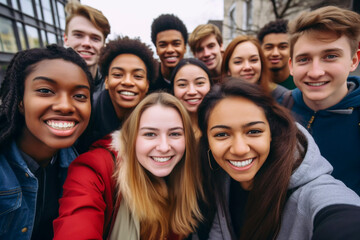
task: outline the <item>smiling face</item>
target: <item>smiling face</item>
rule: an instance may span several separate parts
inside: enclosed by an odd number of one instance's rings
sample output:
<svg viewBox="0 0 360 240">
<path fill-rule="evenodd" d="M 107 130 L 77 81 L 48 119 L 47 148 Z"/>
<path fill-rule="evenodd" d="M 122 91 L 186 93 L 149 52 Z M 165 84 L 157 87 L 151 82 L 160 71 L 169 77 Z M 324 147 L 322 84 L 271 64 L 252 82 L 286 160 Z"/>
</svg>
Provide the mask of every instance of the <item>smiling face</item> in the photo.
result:
<svg viewBox="0 0 360 240">
<path fill-rule="evenodd" d="M 72 146 L 88 125 L 91 111 L 90 92 L 90 86 L 85 72 L 78 66 L 70 62 L 59 59 L 53 60 L 44 60 L 37 63 L 31 73 L 26 77 L 25 82 L 24 96 L 19 108 L 25 119 L 25 126 L 19 141 L 19 144 L 24 152 L 29 154 L 36 149 L 36 151 L 47 149 L 54 152 L 59 149 Z"/>
<path fill-rule="evenodd" d="M 160 31 L 157 35 L 156 40 L 156 50 L 161 62 L 162 66 L 163 67 L 170 68 L 174 68 L 179 62 L 183 57 L 186 51 L 186 48 L 182 33 L 176 30 L 166 30 L 161 32 Z"/>
<path fill-rule="evenodd" d="M 290 53 L 289 43 L 288 36 L 286 33 L 271 33 L 266 35 L 263 39 L 262 48 L 266 60 L 270 69 L 275 71 L 280 70 L 286 68 L 288 68 L 288 61 Z"/>
<path fill-rule="evenodd" d="M 183 157 L 185 150 L 185 139 L 183 123 L 180 115 L 176 109 L 157 104 L 148 108 L 142 113 L 139 124 L 139 129 L 136 141 L 136 145 L 135 149 L 137 158 L 140 164 L 147 170 L 155 176 L 160 177 L 168 176 L 176 165 Z"/>
<path fill-rule="evenodd" d="M 240 43 L 236 46 L 230 58 L 229 63 L 229 70 L 228 74 L 233 77 L 238 77 L 252 83 L 256 83 L 259 81 L 261 73 L 261 62 L 259 52 L 257 48 L 253 43 L 248 41 Z"/>
<path fill-rule="evenodd" d="M 92 24 L 89 20 L 82 16 L 74 16 L 68 24 L 68 32 L 64 36 L 64 41 L 65 45 L 72 48 L 84 59 L 88 66 L 90 71 L 93 72 L 91 68 L 96 68 L 99 60 L 100 51 L 104 44 L 104 38 L 103 33 Z"/>
<path fill-rule="evenodd" d="M 348 38 L 344 35 L 339 38 L 334 33 L 328 32 L 311 32 L 301 35 L 294 46 L 292 59 L 289 60 L 290 73 L 293 75 L 295 85 L 300 89 L 303 94 L 304 101 L 308 107 L 315 111 L 328 108 L 340 102 L 346 95 L 348 91 L 347 86 L 347 78 L 350 72 L 355 70 L 358 64 L 358 58 L 356 54 L 352 57 Z"/>
<path fill-rule="evenodd" d="M 245 190 L 251 190 L 253 179 L 268 157 L 270 150 L 271 134 L 270 127 L 263 110 L 251 101 L 247 99 L 239 97 L 228 97 L 218 102 L 210 113 L 208 121 L 208 127 L 207 131 L 209 146 L 216 162 L 235 180 L 238 181 Z"/>
<path fill-rule="evenodd" d="M 108 89 L 111 100 L 118 117 L 122 116 L 124 114 L 124 110 L 134 108 L 145 96 L 148 90 L 149 84 L 147 78 L 147 70 L 146 66 L 142 60 L 138 56 L 131 54 L 119 54 L 111 63 L 109 67 L 109 73 L 105 80 L 105 88 Z"/>
<path fill-rule="evenodd" d="M 192 64 L 187 64 L 182 67 L 176 74 L 174 81 L 174 94 L 182 103 L 188 111 L 192 113 L 196 113 L 198 108 L 204 97 L 210 90 L 210 83 L 209 78 L 207 74 L 204 70 L 197 66 Z"/>
<path fill-rule="evenodd" d="M 219 45 L 214 34 L 212 34 L 201 40 L 199 45 L 195 53 L 195 57 L 204 62 L 210 71 L 220 74 L 222 59 L 222 45 Z"/>
</svg>

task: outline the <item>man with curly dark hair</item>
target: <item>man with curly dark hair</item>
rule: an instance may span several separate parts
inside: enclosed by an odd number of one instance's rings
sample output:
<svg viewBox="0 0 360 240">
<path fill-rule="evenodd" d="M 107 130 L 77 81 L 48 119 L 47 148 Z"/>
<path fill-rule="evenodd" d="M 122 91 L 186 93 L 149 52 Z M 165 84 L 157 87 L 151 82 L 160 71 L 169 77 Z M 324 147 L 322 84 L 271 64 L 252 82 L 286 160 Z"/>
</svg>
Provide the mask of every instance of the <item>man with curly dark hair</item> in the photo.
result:
<svg viewBox="0 0 360 240">
<path fill-rule="evenodd" d="M 120 37 L 115 40 L 109 41 L 102 50 L 100 55 L 99 64 L 102 74 L 105 78 L 105 88 L 94 103 L 94 107 L 91 121 L 89 126 L 85 133 L 79 140 L 77 144 L 77 148 L 80 153 L 87 151 L 89 146 L 95 141 L 101 138 L 120 127 L 123 122 L 139 102 L 144 98 L 148 91 L 150 82 L 155 80 L 157 64 L 153 57 L 153 53 L 149 46 L 139 40 L 138 38 L 132 39 L 128 37 Z"/>
<path fill-rule="evenodd" d="M 186 51 L 186 46 L 188 38 L 188 34 L 187 29 L 183 22 L 176 16 L 172 14 L 163 14 L 154 20 L 151 27 L 151 38 L 156 48 L 157 55 L 159 56 L 161 63 L 159 67 L 159 71 L 158 78 L 153 82 L 151 82 L 149 91 L 154 91 L 160 89 L 167 91 L 170 91 L 171 87 L 169 78 L 170 79 L 172 71 L 182 58 L 183 58 Z"/>
<path fill-rule="evenodd" d="M 272 81 L 289 89 L 294 89 L 296 87 L 290 74 L 288 64 L 290 50 L 287 29 L 287 25 L 288 21 L 283 19 L 278 19 L 278 20 L 270 22 L 261 28 L 257 36 L 261 44 L 262 49 L 266 59 L 267 65 L 270 71 Z"/>
</svg>

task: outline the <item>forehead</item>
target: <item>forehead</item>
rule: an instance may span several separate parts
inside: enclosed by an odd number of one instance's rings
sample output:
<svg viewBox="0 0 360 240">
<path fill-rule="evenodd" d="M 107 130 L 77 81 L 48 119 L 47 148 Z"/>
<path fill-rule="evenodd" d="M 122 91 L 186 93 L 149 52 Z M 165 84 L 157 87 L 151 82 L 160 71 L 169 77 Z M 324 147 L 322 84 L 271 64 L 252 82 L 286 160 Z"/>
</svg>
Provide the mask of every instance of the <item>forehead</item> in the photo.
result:
<svg viewBox="0 0 360 240">
<path fill-rule="evenodd" d="M 239 44 L 235 47 L 233 52 L 232 57 L 235 57 L 249 55 L 259 55 L 259 52 L 257 48 L 252 42 L 248 41 L 247 41 Z"/>
<path fill-rule="evenodd" d="M 33 65 L 32 71 L 28 74 L 25 80 L 26 82 L 31 81 L 35 78 L 39 76 L 49 78 L 58 84 L 62 85 L 69 84 L 82 85 L 89 86 L 89 82 L 86 74 L 83 69 L 74 63 L 69 61 L 66 61 L 62 59 L 45 59 Z M 66 71 L 63 70 L 66 69 Z"/>
<path fill-rule="evenodd" d="M 209 118 L 209 122 L 208 126 L 210 129 L 212 125 L 222 124 L 229 126 L 238 126 L 248 122 L 261 120 L 262 121 L 267 122 L 265 115 L 264 110 L 253 102 L 245 98 L 241 97 L 228 97 L 223 99 L 218 102 L 210 113 Z"/>
<path fill-rule="evenodd" d="M 138 69 L 140 68 L 144 70 L 145 72 L 147 69 L 145 64 L 141 59 L 141 58 L 136 55 L 132 54 L 125 53 L 119 55 L 113 59 L 110 65 L 110 68 L 114 67 L 129 68 L 133 68 Z"/>
<path fill-rule="evenodd" d="M 175 30 L 171 29 L 172 30 L 167 30 L 159 32 L 157 35 L 156 42 L 162 42 L 160 41 L 170 42 L 179 40 L 183 42 L 184 42 L 183 36 L 182 35 L 180 31 Z"/>
<path fill-rule="evenodd" d="M 211 43 L 216 43 L 218 46 L 219 44 L 216 38 L 215 34 L 210 34 L 199 41 L 199 47 L 203 47 Z"/>
<path fill-rule="evenodd" d="M 102 31 L 95 26 L 91 21 L 83 16 L 79 15 L 76 15 L 69 21 L 68 26 L 68 31 L 71 32 L 78 31 L 101 36 L 103 39 L 104 37 Z"/>
<path fill-rule="evenodd" d="M 204 77 L 204 75 L 207 79 L 207 75 L 205 71 L 201 68 L 200 67 L 193 64 L 187 64 L 182 67 L 181 68 L 176 74 L 175 79 L 182 78 L 191 78 Z"/>
<path fill-rule="evenodd" d="M 182 124 L 182 119 L 179 113 L 175 108 L 161 105 L 160 104 L 156 104 L 146 109 L 142 114 L 140 118 L 139 127 L 140 128 L 145 126 L 149 127 L 160 128 L 167 128 L 182 127 L 183 123 Z"/>
<path fill-rule="evenodd" d="M 269 33 L 271 34 L 267 34 L 263 39 L 263 44 L 272 44 L 287 43 L 289 42 L 289 38 L 288 34 L 284 33 Z"/>
<path fill-rule="evenodd" d="M 306 54 L 309 55 L 316 54 L 333 49 L 337 49 L 341 50 L 346 54 L 351 55 L 350 43 L 347 36 L 343 35 L 339 37 L 336 33 L 328 32 L 313 31 L 311 32 L 306 32 L 299 37 L 295 43 L 293 49 L 293 56 L 302 55 Z"/>
</svg>

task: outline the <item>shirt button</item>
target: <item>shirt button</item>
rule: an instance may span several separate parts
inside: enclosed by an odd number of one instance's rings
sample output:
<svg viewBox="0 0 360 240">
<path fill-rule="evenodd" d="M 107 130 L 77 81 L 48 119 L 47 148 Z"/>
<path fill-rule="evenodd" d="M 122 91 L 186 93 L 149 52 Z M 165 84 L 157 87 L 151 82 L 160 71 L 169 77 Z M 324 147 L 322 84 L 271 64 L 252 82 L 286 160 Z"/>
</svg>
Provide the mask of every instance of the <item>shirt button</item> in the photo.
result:
<svg viewBox="0 0 360 240">
<path fill-rule="evenodd" d="M 28 172 L 27 174 L 26 172 L 25 175 L 28 179 L 29 175 Z"/>
<path fill-rule="evenodd" d="M 26 228 L 21 229 L 21 233 L 22 231 L 23 233 L 27 232 L 28 228 L 24 227 Z"/>
</svg>

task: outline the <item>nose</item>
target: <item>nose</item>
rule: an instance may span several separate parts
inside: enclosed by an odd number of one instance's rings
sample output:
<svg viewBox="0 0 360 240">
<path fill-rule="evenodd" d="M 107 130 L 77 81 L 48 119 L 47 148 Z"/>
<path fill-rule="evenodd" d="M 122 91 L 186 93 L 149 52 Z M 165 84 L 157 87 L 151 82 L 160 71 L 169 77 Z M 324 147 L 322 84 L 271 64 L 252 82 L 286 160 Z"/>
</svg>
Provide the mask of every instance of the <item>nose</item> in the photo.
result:
<svg viewBox="0 0 360 240">
<path fill-rule="evenodd" d="M 279 56 L 280 54 L 279 53 L 279 49 L 276 47 L 274 47 L 272 53 L 273 56 Z"/>
<path fill-rule="evenodd" d="M 197 94 L 197 91 L 194 85 L 195 84 L 190 84 L 189 83 L 188 88 L 187 94 L 189 95 L 193 95 Z"/>
<path fill-rule="evenodd" d="M 315 79 L 319 78 L 325 74 L 325 72 L 322 66 L 321 65 L 320 61 L 316 59 L 313 59 L 313 60 L 310 67 L 309 71 L 307 73 L 308 77 Z"/>
<path fill-rule="evenodd" d="M 171 53 L 174 52 L 174 48 L 172 44 L 168 44 L 166 50 L 166 52 L 170 53 L 169 52 Z"/>
<path fill-rule="evenodd" d="M 134 84 L 134 82 L 131 75 L 130 74 L 126 74 L 123 79 L 121 83 L 122 85 L 127 86 L 133 86 Z"/>
<path fill-rule="evenodd" d="M 209 57 L 211 55 L 211 51 L 207 48 L 204 48 L 204 57 Z"/>
<path fill-rule="evenodd" d="M 244 60 L 243 66 L 244 70 L 250 70 L 251 69 L 251 65 L 249 61 L 247 59 L 245 62 Z"/>
<path fill-rule="evenodd" d="M 84 46 L 90 46 L 91 44 L 90 37 L 89 36 L 85 36 L 83 39 L 82 43 L 80 43 Z"/>
<path fill-rule="evenodd" d="M 160 152 L 164 153 L 168 152 L 171 148 L 166 135 L 161 135 L 159 141 L 158 146 L 157 144 L 156 150 L 158 150 Z"/>
<path fill-rule="evenodd" d="M 234 155 L 241 156 L 247 154 L 250 150 L 250 148 L 248 144 L 244 138 L 241 134 L 239 134 L 234 136 L 230 149 L 230 153 Z"/>
<path fill-rule="evenodd" d="M 72 113 L 75 111 L 75 107 L 72 103 L 71 95 L 70 97 L 68 94 L 61 94 L 63 95 L 59 96 L 57 100 L 52 106 L 53 111 L 58 112 L 62 112 L 60 113 L 67 114 Z"/>
</svg>

